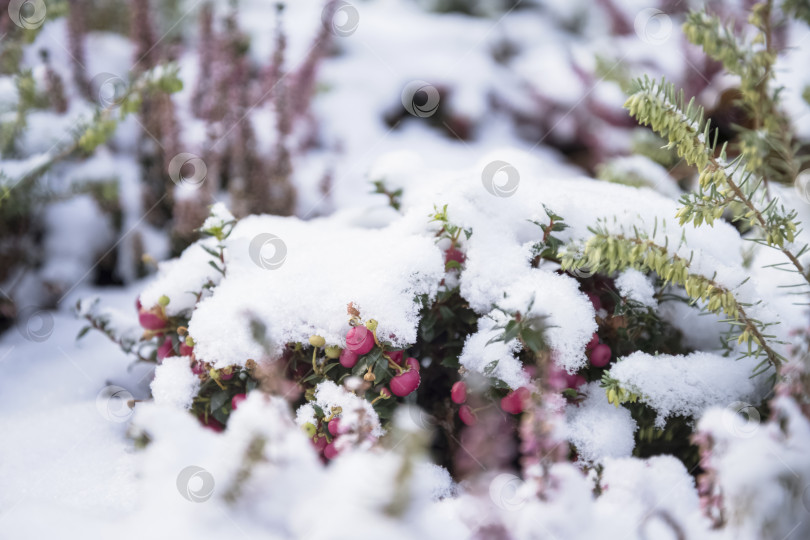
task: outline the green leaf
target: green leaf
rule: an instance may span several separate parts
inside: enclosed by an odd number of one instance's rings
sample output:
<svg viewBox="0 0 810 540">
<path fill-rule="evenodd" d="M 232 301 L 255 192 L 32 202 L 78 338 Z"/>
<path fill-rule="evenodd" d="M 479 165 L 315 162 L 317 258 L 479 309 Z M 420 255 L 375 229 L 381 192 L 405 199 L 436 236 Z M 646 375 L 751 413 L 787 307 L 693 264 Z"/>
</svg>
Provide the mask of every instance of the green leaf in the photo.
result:
<svg viewBox="0 0 810 540">
<path fill-rule="evenodd" d="M 212 413 L 219 409 L 226 403 L 230 400 L 232 396 L 230 394 L 227 390 L 220 390 L 211 395 L 209 405 Z"/>
<path fill-rule="evenodd" d="M 86 326 L 81 329 L 77 335 L 76 340 L 77 341 L 84 337 L 91 329 L 93 327 L 89 326 Z"/>
</svg>

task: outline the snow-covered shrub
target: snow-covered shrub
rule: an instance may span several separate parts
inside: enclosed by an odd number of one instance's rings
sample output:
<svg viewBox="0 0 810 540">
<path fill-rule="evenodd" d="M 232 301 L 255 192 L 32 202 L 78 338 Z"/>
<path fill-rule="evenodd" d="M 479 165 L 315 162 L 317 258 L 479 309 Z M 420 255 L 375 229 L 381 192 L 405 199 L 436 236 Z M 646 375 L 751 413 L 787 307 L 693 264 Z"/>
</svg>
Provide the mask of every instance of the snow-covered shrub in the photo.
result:
<svg viewBox="0 0 810 540">
<path fill-rule="evenodd" d="M 803 346 L 789 346 L 792 331 L 806 327 L 806 311 L 779 291 L 787 286 L 807 294 L 808 235 L 798 224 L 809 217 L 785 185 L 800 169 L 798 142 L 772 84 L 776 53 L 769 41 L 778 10 L 769 2 L 753 8 L 750 42 L 737 42 L 709 14 L 686 15 L 686 35 L 739 79 L 740 107 L 758 121 L 719 145 L 700 109 L 664 82 L 636 80 L 626 103 L 631 115 L 654 129 L 697 173 L 697 190 L 682 195 L 656 164 L 644 159 L 615 161 L 602 168 L 602 181 L 578 175 L 548 159 L 513 150 L 494 151 L 462 170 L 443 170 L 390 156 L 380 161 L 371 178 L 385 207 L 347 209 L 312 220 L 266 215 L 235 218 L 223 203 L 213 205 L 196 241 L 177 258 L 163 263 L 136 303 L 142 334 L 136 341 L 95 304 L 79 303 L 78 313 L 142 360 L 156 363 L 152 404 L 137 405 L 131 434 L 145 446 L 147 474 L 163 478 L 193 456 L 222 488 L 213 498 L 220 509 L 235 508 L 251 527 L 290 537 L 373 536 L 627 538 L 785 537 L 795 522 L 801 531 L 808 476 L 802 457 L 809 450 Z M 330 509 L 329 520 L 311 520 L 312 505 Z M 746 458 L 768 465 L 738 474 Z M 792 478 L 768 456 L 785 455 Z M 738 412 L 757 418 L 773 413 L 765 422 L 743 422 Z M 185 499 L 213 496 L 186 487 Z"/>
</svg>

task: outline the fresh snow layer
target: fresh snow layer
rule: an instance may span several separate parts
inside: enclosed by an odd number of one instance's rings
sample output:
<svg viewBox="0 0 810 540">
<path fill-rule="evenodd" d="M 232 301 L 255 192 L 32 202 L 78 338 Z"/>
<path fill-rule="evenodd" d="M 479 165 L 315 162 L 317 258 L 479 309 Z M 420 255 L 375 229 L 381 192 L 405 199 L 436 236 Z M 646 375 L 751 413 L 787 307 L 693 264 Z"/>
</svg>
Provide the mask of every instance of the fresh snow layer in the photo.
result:
<svg viewBox="0 0 810 540">
<path fill-rule="evenodd" d="M 595 381 L 580 390 L 586 396 L 580 403 L 566 406 L 566 428 L 568 439 L 576 448 L 580 460 L 588 464 L 598 463 L 607 458 L 619 458 L 631 456 L 635 445 L 634 434 L 637 429 L 637 423 L 631 416 L 630 411 L 623 407 L 616 407 L 608 402 L 604 389 Z"/>
<path fill-rule="evenodd" d="M 657 412 L 656 426 L 663 428 L 668 418 L 678 416 L 697 418 L 709 407 L 727 405 L 740 401 L 758 404 L 764 396 L 768 373 L 752 380 L 751 374 L 759 361 L 754 358 L 736 359 L 706 352 L 697 352 L 684 356 L 662 355 L 651 355 L 639 351 L 620 359 L 609 370 L 610 377 L 618 380 L 621 387 L 641 396 L 641 401 Z"/>
<path fill-rule="evenodd" d="M 161 405 L 165 404 L 183 409 L 189 408 L 199 388 L 200 382 L 199 377 L 193 373 L 190 366 L 191 358 L 183 355 L 183 357 L 166 357 L 155 370 L 155 377 L 151 385 L 152 393 L 155 403 Z"/>
</svg>

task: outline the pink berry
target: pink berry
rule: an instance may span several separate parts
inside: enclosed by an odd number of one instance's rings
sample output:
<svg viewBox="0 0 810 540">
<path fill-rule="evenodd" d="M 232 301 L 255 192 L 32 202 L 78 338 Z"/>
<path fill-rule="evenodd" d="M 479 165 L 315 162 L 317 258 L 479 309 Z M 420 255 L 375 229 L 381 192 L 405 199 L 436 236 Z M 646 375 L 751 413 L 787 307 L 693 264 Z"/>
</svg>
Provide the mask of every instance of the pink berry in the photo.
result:
<svg viewBox="0 0 810 540">
<path fill-rule="evenodd" d="M 364 355 L 371 351 L 375 344 L 373 333 L 364 326 L 354 326 L 346 333 L 346 349 L 351 351 L 359 355 Z"/>
<path fill-rule="evenodd" d="M 405 364 L 411 369 L 416 371 L 419 372 L 421 368 L 421 366 L 418 360 L 414 358 L 410 357 L 411 358 L 406 359 Z"/>
<path fill-rule="evenodd" d="M 599 343 L 599 338 L 598 333 L 594 332 L 591 339 L 586 346 L 586 350 L 589 351 L 596 347 Z"/>
<path fill-rule="evenodd" d="M 136 309 L 139 313 L 142 309 L 142 304 L 139 296 L 138 298 L 137 296 L 135 305 L 136 307 Z"/>
<path fill-rule="evenodd" d="M 324 457 L 330 460 L 334 459 L 339 453 L 335 446 L 335 442 L 333 442 L 326 445 L 323 450 Z"/>
<path fill-rule="evenodd" d="M 340 424 L 340 419 L 338 418 L 333 418 L 328 424 L 328 429 L 329 433 L 333 436 L 337 436 L 339 434 Z"/>
<path fill-rule="evenodd" d="M 349 350 L 350 349 L 346 348 L 341 351 L 340 357 L 340 363 L 343 367 L 348 368 L 353 368 L 356 364 L 359 358 L 358 354 Z"/>
<path fill-rule="evenodd" d="M 524 409 L 524 405 L 530 395 L 529 389 L 525 387 L 521 387 L 509 393 L 502 399 L 500 404 L 502 409 L 506 412 L 512 414 L 520 414 Z"/>
<path fill-rule="evenodd" d="M 199 375 L 205 372 L 206 371 L 203 363 L 198 361 L 194 361 L 192 365 L 192 371 L 195 375 Z"/>
<path fill-rule="evenodd" d="M 420 383 L 420 376 L 417 370 L 412 369 L 392 378 L 390 382 L 390 386 L 391 392 L 395 395 L 402 397 L 406 396 L 416 390 Z"/>
<path fill-rule="evenodd" d="M 451 391 L 451 399 L 454 403 L 458 404 L 462 404 L 466 401 L 467 393 L 467 385 L 462 381 L 458 381 L 452 386 Z"/>
<path fill-rule="evenodd" d="M 172 356 L 174 352 L 173 348 L 172 339 L 169 337 L 167 337 L 157 351 L 157 358 L 161 361 L 167 357 Z"/>
<path fill-rule="evenodd" d="M 167 323 L 166 319 L 153 312 L 147 311 L 143 311 L 139 313 L 139 323 L 144 329 L 151 330 L 159 330 L 165 328 Z"/>
<path fill-rule="evenodd" d="M 611 350 L 609 346 L 605 344 L 598 344 L 590 353 L 590 362 L 593 366 L 598 367 L 603 367 L 607 365 L 610 361 L 611 357 Z"/>
<path fill-rule="evenodd" d="M 458 414 L 460 419 L 464 424 L 468 426 L 474 426 L 477 422 L 477 418 L 475 414 L 472 410 L 468 405 L 462 405 L 459 409 Z"/>
<path fill-rule="evenodd" d="M 466 258 L 464 253 L 456 248 L 452 247 L 447 249 L 445 253 L 445 263 L 452 261 L 454 261 L 459 264 L 463 264 Z"/>
<path fill-rule="evenodd" d="M 388 351 L 387 353 L 389 357 L 390 357 L 392 361 L 400 365 L 402 364 L 403 354 L 404 356 L 404 351 L 400 350 L 398 351 Z"/>
<path fill-rule="evenodd" d="M 185 342 L 181 342 L 179 349 L 179 352 L 180 356 L 191 356 L 193 353 L 193 346 L 188 346 Z"/>
<path fill-rule="evenodd" d="M 568 388 L 578 389 L 578 388 L 587 383 L 587 381 L 582 375 L 577 374 L 573 375 L 568 375 Z"/>
<path fill-rule="evenodd" d="M 380 391 L 380 395 L 385 397 L 386 398 L 390 398 L 391 396 L 391 391 L 387 388 L 383 387 Z"/>
<path fill-rule="evenodd" d="M 600 299 L 596 294 L 588 292 L 587 295 L 589 298 L 594 308 L 594 310 L 598 312 L 602 307 L 602 303 Z"/>
<path fill-rule="evenodd" d="M 218 433 L 224 431 L 224 425 L 209 415 L 207 423 L 205 421 L 203 415 L 198 418 L 204 427 Z"/>
<path fill-rule="evenodd" d="M 246 398 L 247 397 L 245 393 L 241 393 L 234 396 L 233 397 L 231 403 L 232 410 L 236 410 L 238 407 L 238 405 L 242 403 Z"/>
<path fill-rule="evenodd" d="M 312 442 L 315 449 L 319 452 L 323 451 L 324 449 L 327 445 L 327 441 L 325 437 L 318 437 L 314 439 L 313 438 Z"/>
<path fill-rule="evenodd" d="M 235 371 L 231 368 L 225 368 L 225 369 L 219 371 L 221 381 L 222 380 L 226 380 L 225 381 L 229 380 L 233 378 L 235 374 Z"/>
</svg>

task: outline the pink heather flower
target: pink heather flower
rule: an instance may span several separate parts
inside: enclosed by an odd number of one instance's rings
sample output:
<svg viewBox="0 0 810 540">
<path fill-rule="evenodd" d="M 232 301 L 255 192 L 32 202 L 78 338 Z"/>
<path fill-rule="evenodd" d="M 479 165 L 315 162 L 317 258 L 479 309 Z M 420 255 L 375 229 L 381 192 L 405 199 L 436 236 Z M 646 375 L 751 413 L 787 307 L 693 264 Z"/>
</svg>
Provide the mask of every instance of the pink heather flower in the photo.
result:
<svg viewBox="0 0 810 540">
<path fill-rule="evenodd" d="M 359 355 L 364 355 L 371 351 L 375 344 L 373 333 L 364 326 L 355 326 L 348 331 L 346 337 L 346 349 Z"/>
</svg>

